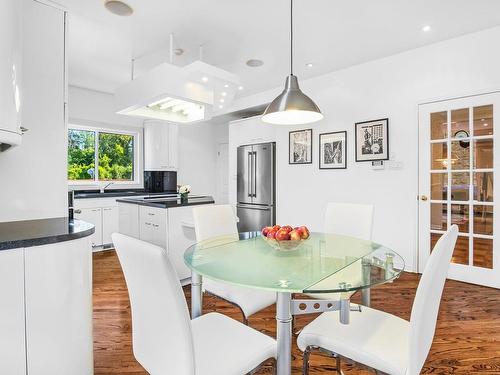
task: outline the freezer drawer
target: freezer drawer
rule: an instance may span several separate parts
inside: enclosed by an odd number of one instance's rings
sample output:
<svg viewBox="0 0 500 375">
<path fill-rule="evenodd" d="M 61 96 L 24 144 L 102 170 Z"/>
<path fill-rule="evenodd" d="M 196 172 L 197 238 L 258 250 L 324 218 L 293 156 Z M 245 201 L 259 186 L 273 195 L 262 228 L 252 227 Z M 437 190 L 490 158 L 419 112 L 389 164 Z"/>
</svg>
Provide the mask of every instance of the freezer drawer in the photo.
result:
<svg viewBox="0 0 500 375">
<path fill-rule="evenodd" d="M 275 221 L 275 215 L 273 206 L 261 206 L 241 205 L 237 205 L 237 215 L 239 219 L 238 226 L 238 231 L 241 232 L 256 231 L 260 231 L 263 227 L 268 226 L 274 225 Z"/>
</svg>

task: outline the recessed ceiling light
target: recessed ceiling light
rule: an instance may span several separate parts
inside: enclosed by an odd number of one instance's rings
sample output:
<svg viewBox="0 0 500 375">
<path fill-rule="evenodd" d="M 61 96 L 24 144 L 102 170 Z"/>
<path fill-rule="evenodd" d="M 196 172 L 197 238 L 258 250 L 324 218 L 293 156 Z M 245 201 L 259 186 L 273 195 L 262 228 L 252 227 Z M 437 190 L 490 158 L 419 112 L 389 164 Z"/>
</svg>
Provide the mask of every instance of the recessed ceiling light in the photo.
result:
<svg viewBox="0 0 500 375">
<path fill-rule="evenodd" d="M 230 86 L 227 84 L 225 84 L 224 87 L 227 88 Z"/>
<path fill-rule="evenodd" d="M 488 126 L 488 123 L 484 123 L 483 126 L 486 126 L 484 127 Z"/>
<path fill-rule="evenodd" d="M 240 86 L 239 85 L 238 90 L 242 91 L 240 90 L 243 90 L 243 86 Z"/>
<path fill-rule="evenodd" d="M 200 79 L 204 82 L 207 82 L 208 81 L 208 77 L 205 76 Z"/>
<path fill-rule="evenodd" d="M 124 2 L 119 0 L 106 0 L 104 4 L 105 8 L 112 13 L 119 16 L 129 16 L 133 14 L 133 8 Z"/>
<path fill-rule="evenodd" d="M 306 67 L 311 68 L 313 67 L 313 63 L 308 63 L 307 62 Z"/>
<path fill-rule="evenodd" d="M 220 103 L 224 103 L 224 99 L 220 99 Z"/>
<path fill-rule="evenodd" d="M 222 109 L 223 107 L 223 105 L 219 105 L 219 108 Z"/>
<path fill-rule="evenodd" d="M 226 92 L 222 92 L 221 95 L 225 97 L 227 94 Z"/>
<path fill-rule="evenodd" d="M 257 59 L 249 59 L 246 63 L 247 66 L 252 67 L 259 67 L 263 65 L 265 63 L 261 60 Z"/>
<path fill-rule="evenodd" d="M 431 26 L 429 25 L 425 25 L 422 27 L 422 31 L 427 32 L 431 30 Z"/>
</svg>

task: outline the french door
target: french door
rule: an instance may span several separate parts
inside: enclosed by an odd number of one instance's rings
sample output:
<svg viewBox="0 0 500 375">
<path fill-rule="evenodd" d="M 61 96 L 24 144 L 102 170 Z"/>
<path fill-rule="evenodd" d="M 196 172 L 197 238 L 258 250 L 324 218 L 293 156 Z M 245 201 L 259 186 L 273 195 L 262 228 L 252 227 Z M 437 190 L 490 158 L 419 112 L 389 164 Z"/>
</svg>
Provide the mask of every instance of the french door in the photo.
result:
<svg viewBox="0 0 500 375">
<path fill-rule="evenodd" d="M 494 93 L 419 105 L 419 230 L 418 271 L 422 272 L 434 245 L 440 237 L 451 225 L 456 224 L 459 228 L 459 235 L 450 266 L 449 278 L 482 285 L 500 288 L 500 242 L 496 238 L 500 234 L 498 204 L 500 200 L 499 181 L 499 172 L 494 169 L 500 167 L 500 150 L 498 142 L 500 115 L 500 93 Z"/>
</svg>

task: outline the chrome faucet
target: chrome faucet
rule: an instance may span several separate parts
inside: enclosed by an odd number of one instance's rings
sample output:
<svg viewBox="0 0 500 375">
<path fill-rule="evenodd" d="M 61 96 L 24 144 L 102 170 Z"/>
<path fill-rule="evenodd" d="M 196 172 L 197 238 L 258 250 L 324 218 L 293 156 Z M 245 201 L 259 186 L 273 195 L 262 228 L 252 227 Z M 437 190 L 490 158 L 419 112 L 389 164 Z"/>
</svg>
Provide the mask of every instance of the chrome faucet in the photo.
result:
<svg viewBox="0 0 500 375">
<path fill-rule="evenodd" d="M 100 193 L 104 193 L 106 188 L 113 184 L 115 182 L 109 182 L 109 183 L 103 186 L 101 185 L 100 189 Z"/>
</svg>

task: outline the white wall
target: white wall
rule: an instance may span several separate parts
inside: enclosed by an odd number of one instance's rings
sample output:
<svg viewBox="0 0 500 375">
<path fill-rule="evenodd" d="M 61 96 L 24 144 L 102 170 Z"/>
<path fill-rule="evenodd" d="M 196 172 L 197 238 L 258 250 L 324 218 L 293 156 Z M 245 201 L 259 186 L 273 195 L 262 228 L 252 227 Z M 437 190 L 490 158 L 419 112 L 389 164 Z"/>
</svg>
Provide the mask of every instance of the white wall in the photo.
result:
<svg viewBox="0 0 500 375">
<path fill-rule="evenodd" d="M 417 241 L 418 147 L 418 104 L 434 99 L 443 99 L 500 89 L 500 49 L 492 47 L 500 42 L 500 28 L 494 28 L 353 67 L 302 82 L 301 86 L 305 93 L 312 97 L 324 113 L 325 119 L 311 126 L 276 126 L 277 158 L 277 219 L 278 223 L 305 224 L 316 230 L 322 230 L 325 204 L 330 201 L 353 202 L 366 202 L 375 204 L 374 240 L 384 244 L 398 252 L 406 259 L 407 269 L 414 270 Z M 390 160 L 402 162 L 402 169 L 372 170 L 370 163 L 354 163 L 354 122 L 389 117 L 390 149 Z M 348 166 L 347 170 L 318 170 L 318 135 L 323 132 L 347 130 L 348 142 L 347 154 Z M 288 134 L 289 130 L 313 127 L 313 165 L 288 165 Z M 282 88 L 277 88 L 268 92 L 245 98 L 235 104 L 236 108 L 255 105 L 271 100 Z M 269 127 L 257 118 L 246 121 L 252 128 Z M 234 198 L 236 186 L 235 180 L 230 179 L 230 196 Z M 235 155 L 231 149 L 229 155 Z"/>
<path fill-rule="evenodd" d="M 23 137 L 21 145 L 0 154 L 0 222 L 67 216 L 66 152 L 66 128 L 64 116 L 65 87 L 64 74 L 64 15 L 62 11 L 31 0 L 25 0 L 23 4 L 23 93 L 22 102 L 23 112 L 22 125 L 30 130 Z"/>
</svg>

